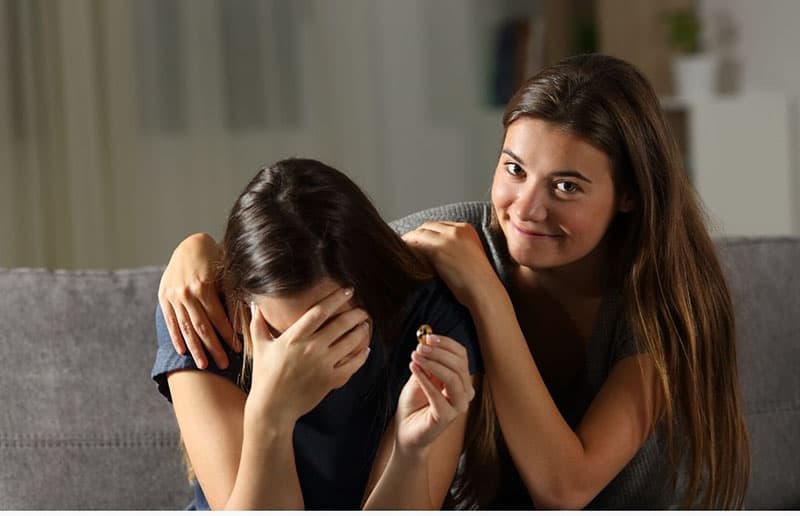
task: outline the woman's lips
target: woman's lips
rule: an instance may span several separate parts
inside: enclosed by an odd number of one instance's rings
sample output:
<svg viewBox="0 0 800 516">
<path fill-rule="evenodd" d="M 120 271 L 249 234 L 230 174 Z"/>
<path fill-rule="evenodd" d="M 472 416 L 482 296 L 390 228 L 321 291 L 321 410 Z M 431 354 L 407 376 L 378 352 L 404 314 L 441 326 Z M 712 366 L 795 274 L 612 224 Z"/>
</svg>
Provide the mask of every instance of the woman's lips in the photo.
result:
<svg viewBox="0 0 800 516">
<path fill-rule="evenodd" d="M 529 230 L 524 229 L 511 221 L 511 224 L 517 232 L 528 237 L 537 238 L 557 238 L 561 236 L 561 235 L 545 233 Z"/>
</svg>

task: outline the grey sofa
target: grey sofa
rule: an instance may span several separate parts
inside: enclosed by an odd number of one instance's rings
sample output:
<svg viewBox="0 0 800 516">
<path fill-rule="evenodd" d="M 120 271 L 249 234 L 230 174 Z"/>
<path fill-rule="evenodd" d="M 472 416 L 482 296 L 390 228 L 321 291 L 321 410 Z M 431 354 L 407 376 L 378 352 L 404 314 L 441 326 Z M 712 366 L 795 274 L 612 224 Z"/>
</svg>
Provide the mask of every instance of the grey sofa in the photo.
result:
<svg viewBox="0 0 800 516">
<path fill-rule="evenodd" d="M 0 429 L 0 509 L 180 509 L 191 499 L 191 490 L 185 478 L 175 421 L 170 406 L 158 393 L 148 374 L 154 357 L 154 311 L 161 266 L 117 271 L 53 271 L 24 269 L 0 270 Z M 795 271 L 800 261 L 800 237 L 720 240 L 719 246 L 733 292 L 737 315 L 740 370 L 752 447 L 752 475 L 746 502 L 750 509 L 800 508 L 800 277 Z M 463 218 L 458 206 L 428 211 L 402 221 L 394 227 L 404 231 L 425 218 Z"/>
</svg>

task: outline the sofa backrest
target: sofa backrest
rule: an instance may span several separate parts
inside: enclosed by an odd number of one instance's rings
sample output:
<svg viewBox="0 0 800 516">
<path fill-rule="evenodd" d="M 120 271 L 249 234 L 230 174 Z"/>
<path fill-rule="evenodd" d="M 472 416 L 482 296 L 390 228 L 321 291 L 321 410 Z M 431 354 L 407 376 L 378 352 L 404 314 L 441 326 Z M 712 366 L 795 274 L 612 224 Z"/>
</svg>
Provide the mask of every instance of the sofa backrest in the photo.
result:
<svg viewBox="0 0 800 516">
<path fill-rule="evenodd" d="M 177 428 L 172 410 L 148 376 L 155 355 L 154 312 L 161 267 L 104 272 L 88 271 L 0 270 L 0 363 L 5 367 L 0 381 L 0 509 L 180 509 L 192 498 L 179 451 Z M 752 474 L 746 502 L 750 509 L 800 508 L 800 381 L 797 374 L 800 359 L 800 276 L 793 270 L 800 261 L 800 238 L 764 238 L 719 241 L 720 252 L 731 286 L 736 311 L 740 373 L 752 450 Z M 468 202 L 428 211 L 395 222 L 395 229 L 405 232 L 427 218 L 469 219 L 482 211 Z"/>
<path fill-rule="evenodd" d="M 732 293 L 737 324 L 737 354 L 746 418 L 751 444 L 751 474 L 746 503 L 747 509 L 800 509 L 800 375 L 800 275 L 797 270 L 800 265 L 800 238 L 753 238 L 727 239 L 719 241 L 720 254 Z"/>
<path fill-rule="evenodd" d="M 5 368 L 0 377 L 0 504 L 0 509 L 181 509 L 192 497 L 182 464 L 177 429 L 172 411 L 148 375 L 155 355 L 154 314 L 160 267 L 108 272 L 84 271 L 0 270 L 0 363 Z"/>
</svg>

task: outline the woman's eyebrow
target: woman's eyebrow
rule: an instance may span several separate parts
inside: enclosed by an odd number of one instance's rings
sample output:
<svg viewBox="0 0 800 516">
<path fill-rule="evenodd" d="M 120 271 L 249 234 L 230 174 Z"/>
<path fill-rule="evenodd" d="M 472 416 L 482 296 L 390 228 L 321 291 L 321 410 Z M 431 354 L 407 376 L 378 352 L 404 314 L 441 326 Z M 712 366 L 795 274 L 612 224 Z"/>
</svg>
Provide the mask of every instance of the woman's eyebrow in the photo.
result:
<svg viewBox="0 0 800 516">
<path fill-rule="evenodd" d="M 553 172 L 549 175 L 552 177 L 556 176 L 561 177 L 570 177 L 582 180 L 592 185 L 592 182 L 589 178 L 577 171 L 573 170 L 565 170 L 563 171 L 559 171 Z M 525 166 L 525 164 L 523 160 L 511 150 L 504 148 L 501 152 L 509 156 L 520 164 L 520 165 Z"/>
<path fill-rule="evenodd" d="M 512 151 L 506 148 L 502 149 L 502 153 L 506 154 L 519 163 L 524 166 L 525 164 L 523 160 L 517 155 Z"/>
<path fill-rule="evenodd" d="M 590 184 L 592 184 L 591 180 L 579 172 L 571 170 L 565 171 L 557 171 L 550 174 L 551 177 L 570 177 L 582 180 Z"/>
</svg>

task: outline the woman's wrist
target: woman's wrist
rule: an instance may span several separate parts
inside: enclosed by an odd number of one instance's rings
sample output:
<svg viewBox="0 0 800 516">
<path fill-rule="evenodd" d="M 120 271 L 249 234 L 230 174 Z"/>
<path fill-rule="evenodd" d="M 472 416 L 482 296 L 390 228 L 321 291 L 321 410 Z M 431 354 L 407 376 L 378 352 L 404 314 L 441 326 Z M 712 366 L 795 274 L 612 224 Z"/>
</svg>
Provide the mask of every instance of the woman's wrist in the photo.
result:
<svg viewBox="0 0 800 516">
<path fill-rule="evenodd" d="M 470 283 L 465 298 L 464 303 L 474 317 L 488 308 L 496 305 L 497 301 L 507 297 L 507 291 L 492 269 L 491 275 L 486 275 L 484 278 L 476 279 Z"/>
<path fill-rule="evenodd" d="M 407 463 L 411 463 L 421 461 L 423 462 L 427 460 L 430 453 L 431 443 L 420 445 L 405 444 L 401 442 L 398 436 L 396 436 L 392 454 L 395 458 Z"/>
<path fill-rule="evenodd" d="M 297 422 L 298 417 L 286 408 L 268 403 L 259 403 L 250 396 L 245 404 L 244 419 L 245 434 L 249 430 L 256 435 L 271 435 L 278 436 L 286 434 L 291 435 Z"/>
<path fill-rule="evenodd" d="M 243 449 L 246 448 L 251 451 L 258 451 L 256 450 L 269 451 L 281 443 L 291 443 L 293 438 L 294 423 L 278 423 L 269 421 L 265 422 L 260 421 L 255 423 L 245 424 L 243 434 Z"/>
<path fill-rule="evenodd" d="M 396 442 L 391 456 L 391 460 L 402 464 L 406 467 L 414 467 L 426 464 L 427 461 L 430 454 L 430 446 L 428 445 L 420 447 L 408 446 L 403 446 L 398 442 Z"/>
</svg>

